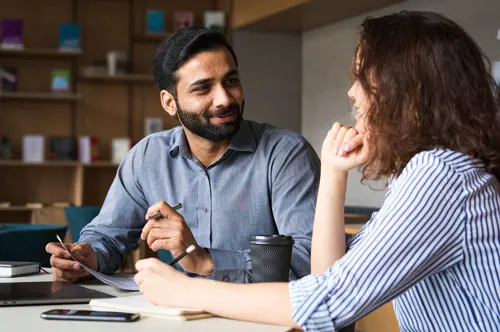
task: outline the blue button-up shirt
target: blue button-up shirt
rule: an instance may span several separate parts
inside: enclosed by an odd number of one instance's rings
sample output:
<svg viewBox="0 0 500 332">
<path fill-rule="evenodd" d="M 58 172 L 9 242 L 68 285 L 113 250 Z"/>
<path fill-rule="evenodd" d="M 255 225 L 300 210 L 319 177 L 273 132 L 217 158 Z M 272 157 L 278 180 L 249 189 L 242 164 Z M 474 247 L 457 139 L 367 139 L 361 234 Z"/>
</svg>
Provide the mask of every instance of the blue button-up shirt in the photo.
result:
<svg viewBox="0 0 500 332">
<path fill-rule="evenodd" d="M 320 161 L 310 144 L 298 134 L 264 124 L 243 120 L 240 129 L 231 140 L 227 151 L 214 163 L 206 168 L 192 155 L 182 127 L 150 135 L 134 146 L 119 167 L 99 215 L 82 230 L 79 242 L 89 242 L 97 254 L 100 272 L 110 273 L 116 270 L 123 258 L 123 253 L 136 247 L 145 223 L 145 215 L 148 207 L 162 200 L 171 205 L 182 203 L 183 207 L 180 211 L 199 245 L 208 249 L 214 264 L 212 279 L 236 282 L 249 282 L 251 275 L 251 264 L 248 238 L 253 235 L 266 234 L 283 234 L 293 236 L 295 243 L 293 248 L 291 264 L 291 279 L 299 278 L 310 273 L 310 252 L 313 222 L 320 169 Z"/>
</svg>

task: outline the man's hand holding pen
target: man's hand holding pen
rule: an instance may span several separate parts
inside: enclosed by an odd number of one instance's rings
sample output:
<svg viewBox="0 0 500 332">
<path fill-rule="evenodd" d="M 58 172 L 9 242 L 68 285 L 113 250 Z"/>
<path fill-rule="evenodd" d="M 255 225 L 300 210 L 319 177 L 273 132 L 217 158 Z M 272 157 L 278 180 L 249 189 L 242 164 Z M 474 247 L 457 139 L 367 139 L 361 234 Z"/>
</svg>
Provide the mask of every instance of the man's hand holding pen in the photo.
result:
<svg viewBox="0 0 500 332">
<path fill-rule="evenodd" d="M 180 205 L 172 207 L 164 201 L 160 201 L 149 208 L 145 217 L 147 222 L 141 233 L 141 239 L 147 242 L 148 246 L 154 251 L 162 249 L 168 250 L 175 258 L 179 255 L 191 245 L 195 245 L 196 249 L 190 254 L 184 257 L 179 263 L 185 270 L 197 274 L 207 276 L 211 275 L 213 271 L 213 262 L 209 252 L 203 248 L 199 247 L 190 229 L 181 215 L 175 211 L 182 206 Z"/>
</svg>

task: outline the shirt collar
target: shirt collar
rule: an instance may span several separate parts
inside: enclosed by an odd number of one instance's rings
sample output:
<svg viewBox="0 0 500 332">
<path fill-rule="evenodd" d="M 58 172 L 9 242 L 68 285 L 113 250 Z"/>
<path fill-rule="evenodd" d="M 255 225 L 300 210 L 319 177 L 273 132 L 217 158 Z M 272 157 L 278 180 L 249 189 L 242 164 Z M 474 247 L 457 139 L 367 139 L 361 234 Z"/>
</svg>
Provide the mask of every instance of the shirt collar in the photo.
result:
<svg viewBox="0 0 500 332">
<path fill-rule="evenodd" d="M 248 122 L 246 120 L 242 120 L 239 129 L 235 135 L 231 139 L 229 143 L 228 149 L 231 150 L 246 152 L 256 152 L 256 140 Z"/>
<path fill-rule="evenodd" d="M 229 143 L 228 150 L 232 150 L 246 152 L 256 152 L 256 140 L 251 129 L 249 124 L 246 120 L 242 120 L 239 129 L 235 135 L 231 139 Z M 169 151 L 171 157 L 178 153 L 185 157 L 191 157 L 191 152 L 183 129 L 180 126 L 180 129 L 176 136 L 175 140 L 171 147 Z"/>
<path fill-rule="evenodd" d="M 169 151 L 171 157 L 173 157 L 178 153 L 185 157 L 189 157 L 191 156 L 191 152 L 183 128 L 180 126 L 178 131 L 175 136 L 175 139 Z"/>
</svg>

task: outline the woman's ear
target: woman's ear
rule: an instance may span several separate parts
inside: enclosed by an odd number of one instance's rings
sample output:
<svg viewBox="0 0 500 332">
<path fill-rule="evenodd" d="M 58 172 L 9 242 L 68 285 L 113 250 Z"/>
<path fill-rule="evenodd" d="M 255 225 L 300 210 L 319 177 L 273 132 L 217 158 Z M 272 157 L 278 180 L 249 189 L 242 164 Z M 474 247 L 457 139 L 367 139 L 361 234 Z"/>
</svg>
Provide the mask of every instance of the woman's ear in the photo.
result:
<svg viewBox="0 0 500 332">
<path fill-rule="evenodd" d="M 162 106 L 167 113 L 172 116 L 176 116 L 177 114 L 177 107 L 174 96 L 166 90 L 162 90 L 160 93 L 160 97 Z"/>
</svg>

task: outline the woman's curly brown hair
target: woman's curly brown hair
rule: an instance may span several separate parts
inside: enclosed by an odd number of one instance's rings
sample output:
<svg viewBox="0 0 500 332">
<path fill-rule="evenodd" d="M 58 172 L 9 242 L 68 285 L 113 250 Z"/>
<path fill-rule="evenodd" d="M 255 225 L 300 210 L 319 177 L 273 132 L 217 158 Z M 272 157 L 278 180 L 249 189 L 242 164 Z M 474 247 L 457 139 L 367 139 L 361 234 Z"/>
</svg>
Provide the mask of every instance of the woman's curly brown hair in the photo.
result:
<svg viewBox="0 0 500 332">
<path fill-rule="evenodd" d="M 353 66 L 353 78 L 359 81 L 371 103 L 365 118 L 367 128 L 370 134 L 370 157 L 363 170 L 363 179 L 378 179 L 400 175 L 403 169 L 414 155 L 422 151 L 438 148 L 454 150 L 480 159 L 484 162 L 486 170 L 500 179 L 500 151 L 499 90 L 490 74 L 488 59 L 470 36 L 456 23 L 436 13 L 406 11 L 378 18 L 367 18 L 361 26 L 360 41 L 356 49 L 357 65 Z"/>
</svg>

